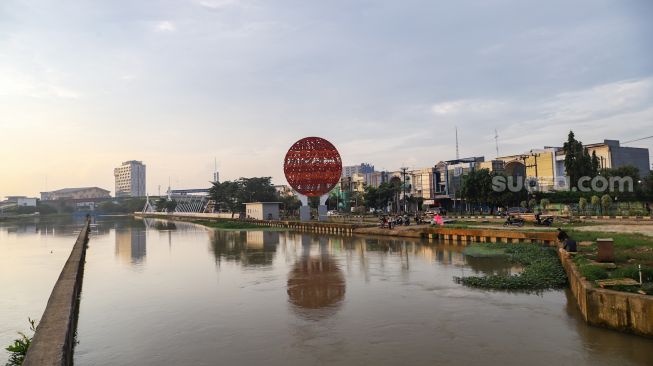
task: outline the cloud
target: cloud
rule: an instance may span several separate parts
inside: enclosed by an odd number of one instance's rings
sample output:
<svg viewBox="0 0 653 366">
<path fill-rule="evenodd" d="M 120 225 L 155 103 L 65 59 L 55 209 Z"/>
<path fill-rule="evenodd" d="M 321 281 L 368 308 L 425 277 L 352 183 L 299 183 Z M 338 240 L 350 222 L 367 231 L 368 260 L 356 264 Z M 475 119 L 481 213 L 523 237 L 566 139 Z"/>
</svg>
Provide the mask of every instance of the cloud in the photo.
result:
<svg viewBox="0 0 653 366">
<path fill-rule="evenodd" d="M 239 0 L 199 0 L 201 1 L 196 1 L 196 2 L 199 6 L 213 10 L 219 10 L 231 7 L 237 5 L 241 3 Z"/>
<path fill-rule="evenodd" d="M 439 102 L 431 106 L 430 110 L 435 120 L 463 126 L 460 130 L 461 135 L 471 136 L 466 146 L 474 146 L 478 153 L 485 154 L 491 151 L 490 137 L 495 127 L 499 130 L 504 148 L 502 153 L 509 154 L 544 146 L 558 146 L 571 128 L 586 142 L 597 142 L 607 138 L 624 139 L 639 135 L 653 120 L 653 76 L 648 78 L 623 80 L 594 86 L 588 88 L 554 94 L 550 97 L 536 98 L 519 97 L 496 99 L 473 98 Z"/>
<path fill-rule="evenodd" d="M 498 113 L 507 106 L 505 102 L 499 100 L 483 99 L 464 99 L 459 100 L 443 102 L 432 105 L 431 109 L 434 114 L 438 116 L 446 116 L 467 115 L 471 114 L 475 115 L 494 114 Z"/>
<path fill-rule="evenodd" d="M 155 31 L 163 33 L 168 33 L 175 32 L 176 28 L 175 24 L 169 21 L 162 21 L 157 23 L 155 27 Z"/>
<path fill-rule="evenodd" d="M 3 81 L 0 85 L 0 96 L 17 97 L 46 98 L 77 99 L 81 97 L 81 93 L 63 85 L 63 82 L 51 72 L 47 72 L 40 76 L 37 74 L 29 74 L 16 70 L 6 69 L 0 70 L 0 77 Z"/>
</svg>

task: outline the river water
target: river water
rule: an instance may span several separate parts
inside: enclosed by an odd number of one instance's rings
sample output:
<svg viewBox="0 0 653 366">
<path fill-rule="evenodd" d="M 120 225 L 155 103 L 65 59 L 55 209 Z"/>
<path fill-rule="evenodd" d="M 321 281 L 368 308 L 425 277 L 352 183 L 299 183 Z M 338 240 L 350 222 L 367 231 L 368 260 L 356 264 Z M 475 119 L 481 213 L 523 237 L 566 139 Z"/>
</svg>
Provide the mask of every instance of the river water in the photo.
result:
<svg viewBox="0 0 653 366">
<path fill-rule="evenodd" d="M 582 321 L 569 292 L 562 290 L 533 294 L 497 292 L 464 288 L 453 280 L 455 276 L 519 271 L 504 261 L 464 257 L 460 247 L 408 240 L 367 237 L 343 237 L 268 230 L 232 231 L 214 230 L 188 223 L 100 217 L 88 247 L 74 361 L 78 365 L 398 365 L 653 365 L 653 340 L 588 326 Z M 4 346 L 15 336 L 15 331 L 27 329 L 27 317 L 40 318 L 52 287 L 74 241 L 79 222 L 42 222 L 35 224 L 0 224 L 0 287 L 0 340 Z"/>
</svg>

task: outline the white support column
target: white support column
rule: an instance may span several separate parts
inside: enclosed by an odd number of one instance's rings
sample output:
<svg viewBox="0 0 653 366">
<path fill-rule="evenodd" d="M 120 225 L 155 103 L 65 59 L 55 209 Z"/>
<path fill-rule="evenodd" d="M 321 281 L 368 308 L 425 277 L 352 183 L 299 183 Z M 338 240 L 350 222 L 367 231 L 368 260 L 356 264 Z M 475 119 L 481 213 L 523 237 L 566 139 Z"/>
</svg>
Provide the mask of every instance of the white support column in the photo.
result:
<svg viewBox="0 0 653 366">
<path fill-rule="evenodd" d="M 300 221 L 304 222 L 305 221 L 310 221 L 311 219 L 311 212 L 310 207 L 308 204 L 308 197 L 304 195 L 297 192 L 295 192 L 295 193 L 299 199 L 302 204 L 299 209 L 300 217 Z"/>
<path fill-rule="evenodd" d="M 323 194 L 325 195 L 320 196 L 320 203 L 318 207 L 318 220 L 321 221 L 327 221 L 327 210 L 326 201 L 328 198 L 328 194 Z"/>
</svg>

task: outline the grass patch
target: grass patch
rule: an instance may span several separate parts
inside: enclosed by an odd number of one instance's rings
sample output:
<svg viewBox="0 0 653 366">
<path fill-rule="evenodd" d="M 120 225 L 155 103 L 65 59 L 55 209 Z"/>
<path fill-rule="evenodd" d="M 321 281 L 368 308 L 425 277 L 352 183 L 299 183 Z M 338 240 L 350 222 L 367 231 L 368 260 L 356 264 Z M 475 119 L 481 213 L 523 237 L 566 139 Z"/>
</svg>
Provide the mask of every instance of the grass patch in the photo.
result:
<svg viewBox="0 0 653 366">
<path fill-rule="evenodd" d="M 632 233 L 599 232 L 571 230 L 568 233 L 572 238 L 578 242 L 583 241 L 596 241 L 597 238 L 610 238 L 614 239 L 615 248 L 624 248 L 647 247 L 653 248 L 653 237 L 647 236 L 642 234 Z"/>
<path fill-rule="evenodd" d="M 584 277 L 589 281 L 593 281 L 605 279 L 609 277 L 608 271 L 604 268 L 595 265 L 589 264 L 585 264 L 578 267 L 580 274 Z"/>
<path fill-rule="evenodd" d="M 615 263 L 619 265 L 632 264 L 641 264 L 647 266 L 653 266 L 653 237 L 648 236 L 641 234 L 633 233 L 600 232 L 572 230 L 568 232 L 571 238 L 579 242 L 587 241 L 596 242 L 597 238 L 612 238 L 614 241 L 614 247 Z M 580 247 L 579 250 L 583 256 L 594 259 L 596 250 L 596 243 L 589 247 Z"/>
<path fill-rule="evenodd" d="M 514 275 L 500 275 L 456 277 L 456 281 L 466 286 L 487 289 L 510 290 L 531 290 L 536 291 L 564 287 L 567 283 L 567 278 L 557 256 L 555 249 L 534 244 L 524 244 L 481 243 L 472 245 L 468 248 L 473 252 L 476 251 L 480 253 L 490 253 L 496 256 L 501 250 L 508 261 L 521 265 L 524 269 L 522 273 Z"/>
<path fill-rule="evenodd" d="M 616 278 L 630 278 L 639 281 L 639 270 L 637 266 L 626 266 L 628 267 L 617 268 L 611 273 L 611 277 Z M 648 267 L 642 266 L 641 273 L 642 271 L 642 278 L 643 282 L 653 282 L 653 267 Z"/>
</svg>

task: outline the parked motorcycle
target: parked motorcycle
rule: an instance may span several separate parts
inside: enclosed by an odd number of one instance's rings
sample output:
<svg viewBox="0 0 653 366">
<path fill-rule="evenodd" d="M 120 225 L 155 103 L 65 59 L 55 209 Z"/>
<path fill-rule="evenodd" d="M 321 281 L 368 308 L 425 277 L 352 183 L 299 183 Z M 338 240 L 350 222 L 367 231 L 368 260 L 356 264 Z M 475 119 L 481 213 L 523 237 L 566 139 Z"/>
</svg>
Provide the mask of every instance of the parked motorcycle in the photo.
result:
<svg viewBox="0 0 653 366">
<path fill-rule="evenodd" d="M 553 217 L 548 217 L 544 219 L 536 221 L 535 224 L 537 226 L 545 226 L 549 227 L 553 225 L 554 219 Z"/>
<path fill-rule="evenodd" d="M 525 220 L 519 217 L 513 218 L 512 216 L 508 216 L 507 220 L 504 222 L 504 226 L 516 226 L 520 227 L 524 226 Z"/>
</svg>

